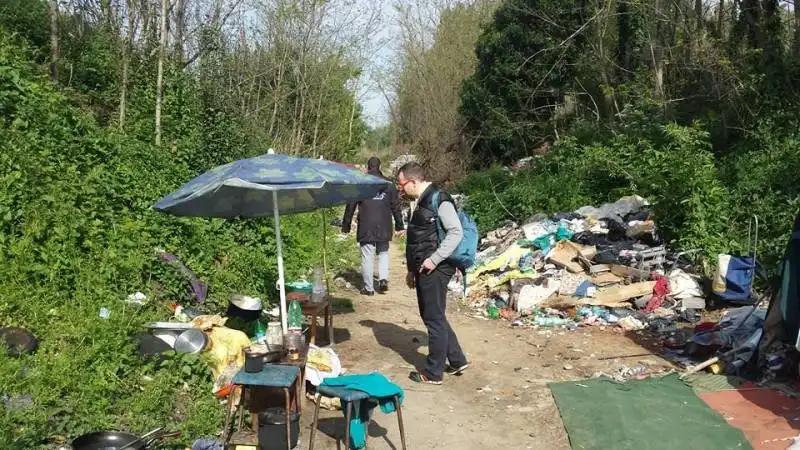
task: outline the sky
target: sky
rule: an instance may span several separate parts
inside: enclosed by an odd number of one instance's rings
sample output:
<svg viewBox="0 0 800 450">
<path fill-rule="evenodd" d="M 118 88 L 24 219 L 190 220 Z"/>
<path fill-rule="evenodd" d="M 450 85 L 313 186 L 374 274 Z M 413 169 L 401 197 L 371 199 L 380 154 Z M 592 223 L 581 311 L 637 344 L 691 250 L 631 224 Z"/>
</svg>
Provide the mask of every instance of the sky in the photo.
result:
<svg viewBox="0 0 800 450">
<path fill-rule="evenodd" d="M 389 122 L 389 109 L 385 97 L 376 84 L 375 80 L 377 71 L 385 70 L 394 63 L 397 53 L 397 44 L 400 38 L 400 31 L 397 25 L 395 13 L 391 0 L 381 0 L 381 15 L 382 23 L 379 31 L 375 37 L 374 41 L 383 43 L 370 55 L 369 66 L 365 68 L 358 95 L 367 124 L 372 127 L 380 126 Z M 367 3 L 372 3 L 376 0 L 358 0 Z"/>
</svg>

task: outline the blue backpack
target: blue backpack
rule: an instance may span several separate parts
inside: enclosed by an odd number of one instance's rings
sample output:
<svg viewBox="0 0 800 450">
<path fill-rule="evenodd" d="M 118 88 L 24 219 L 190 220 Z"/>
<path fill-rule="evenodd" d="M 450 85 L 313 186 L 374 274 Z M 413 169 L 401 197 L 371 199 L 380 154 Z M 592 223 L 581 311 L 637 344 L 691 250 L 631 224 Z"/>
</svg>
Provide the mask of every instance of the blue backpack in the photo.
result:
<svg viewBox="0 0 800 450">
<path fill-rule="evenodd" d="M 448 261 L 465 273 L 467 269 L 473 266 L 475 262 L 479 239 L 479 235 L 476 223 L 465 211 L 457 208 L 458 217 L 463 229 L 463 235 L 460 242 L 448 259 Z M 432 197 L 433 210 L 437 213 L 437 231 L 438 237 L 440 244 L 444 237 L 444 230 L 438 217 L 439 197 L 440 191 L 437 190 Z"/>
</svg>

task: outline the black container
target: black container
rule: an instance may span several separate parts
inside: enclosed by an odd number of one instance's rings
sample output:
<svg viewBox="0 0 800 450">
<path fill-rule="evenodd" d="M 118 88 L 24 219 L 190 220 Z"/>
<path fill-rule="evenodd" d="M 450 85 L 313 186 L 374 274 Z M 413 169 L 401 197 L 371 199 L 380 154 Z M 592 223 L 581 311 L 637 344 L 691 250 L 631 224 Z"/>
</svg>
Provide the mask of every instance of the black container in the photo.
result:
<svg viewBox="0 0 800 450">
<path fill-rule="evenodd" d="M 245 351 L 245 361 L 244 368 L 245 372 L 251 373 L 255 373 L 259 372 L 263 369 L 264 365 L 264 353 L 249 353 Z"/>
<path fill-rule="evenodd" d="M 286 450 L 286 418 L 285 409 L 280 407 L 273 407 L 265 410 L 258 415 L 259 426 L 258 435 L 259 446 L 260 450 Z M 291 448 L 295 448 L 298 442 L 300 429 L 299 421 L 300 417 L 298 413 L 291 411 L 290 418 Z"/>
<path fill-rule="evenodd" d="M 236 317 L 242 319 L 246 321 L 254 321 L 260 317 L 261 313 L 261 309 L 253 310 L 244 309 L 236 305 L 230 301 L 226 313 L 226 317 Z"/>
<path fill-rule="evenodd" d="M 17 357 L 33 353 L 38 347 L 38 341 L 32 333 L 26 329 L 17 327 L 8 327 L 4 328 L 0 328 L 0 342 L 3 342 L 8 348 L 8 353 L 10 356 Z"/>
</svg>

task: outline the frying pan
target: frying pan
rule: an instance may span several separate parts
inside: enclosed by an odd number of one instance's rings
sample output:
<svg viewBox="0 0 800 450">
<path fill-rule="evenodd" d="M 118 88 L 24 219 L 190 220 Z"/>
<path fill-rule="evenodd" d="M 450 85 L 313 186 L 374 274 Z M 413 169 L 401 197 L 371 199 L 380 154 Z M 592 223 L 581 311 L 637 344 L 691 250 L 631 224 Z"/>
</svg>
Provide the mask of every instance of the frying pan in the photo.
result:
<svg viewBox="0 0 800 450">
<path fill-rule="evenodd" d="M 157 429 L 140 437 L 130 433 L 114 431 L 102 431 L 85 434 L 72 441 L 72 446 L 73 450 L 117 450 L 124 447 L 127 450 L 145 450 L 156 440 L 181 434 L 179 432 L 167 433 L 158 433 L 163 429 Z"/>
<path fill-rule="evenodd" d="M 82 435 L 72 441 L 72 446 L 74 450 L 116 450 L 129 443 L 133 443 L 129 448 L 132 450 L 142 450 L 146 449 L 148 443 L 141 441 L 134 443 L 139 437 L 129 433 L 113 431 L 101 431 L 99 432 L 94 432 Z"/>
</svg>

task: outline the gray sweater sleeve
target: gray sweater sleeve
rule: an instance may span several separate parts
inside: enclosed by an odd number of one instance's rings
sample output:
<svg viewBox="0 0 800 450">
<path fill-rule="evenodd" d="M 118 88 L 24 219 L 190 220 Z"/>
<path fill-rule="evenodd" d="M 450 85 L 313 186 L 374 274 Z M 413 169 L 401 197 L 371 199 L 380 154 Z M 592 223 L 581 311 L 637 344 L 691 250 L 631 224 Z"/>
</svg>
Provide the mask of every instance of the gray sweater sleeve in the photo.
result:
<svg viewBox="0 0 800 450">
<path fill-rule="evenodd" d="M 452 202 L 447 201 L 440 204 L 438 210 L 438 214 L 443 228 L 446 234 L 439 247 L 430 258 L 433 263 L 437 266 L 451 255 L 461 241 L 463 234 L 463 230 L 455 208 Z"/>
</svg>

